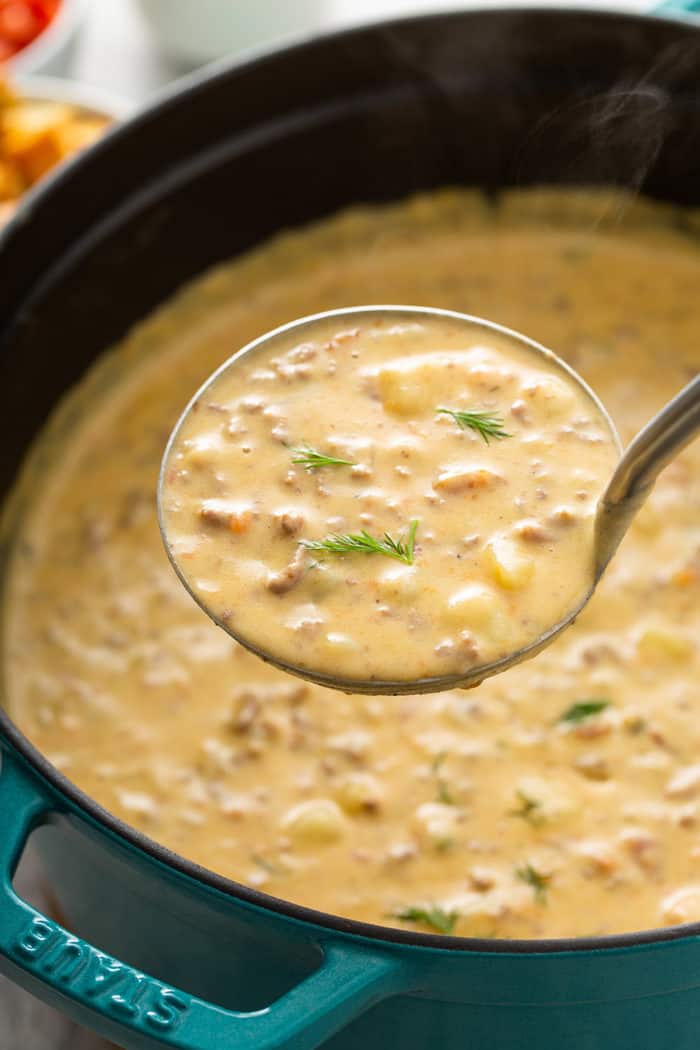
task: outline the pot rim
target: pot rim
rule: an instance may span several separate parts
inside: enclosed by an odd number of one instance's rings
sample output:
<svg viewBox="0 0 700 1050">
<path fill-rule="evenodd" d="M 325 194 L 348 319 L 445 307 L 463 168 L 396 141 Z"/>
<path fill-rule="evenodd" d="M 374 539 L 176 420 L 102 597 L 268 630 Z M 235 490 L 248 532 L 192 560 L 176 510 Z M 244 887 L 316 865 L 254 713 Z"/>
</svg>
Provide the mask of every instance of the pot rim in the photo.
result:
<svg viewBox="0 0 700 1050">
<path fill-rule="evenodd" d="M 14 724 L 7 712 L 0 706 L 0 744 L 4 738 L 52 788 L 59 792 L 96 824 L 168 868 L 226 896 L 294 920 L 339 933 L 385 943 L 437 950 L 462 951 L 487 954 L 536 955 L 638 948 L 700 935 L 700 922 L 594 937 L 572 937 L 537 939 L 491 939 L 424 933 L 366 922 L 324 912 L 277 897 L 230 879 L 181 856 L 110 813 L 57 769 Z M 105 150 L 134 127 L 166 111 L 184 95 L 196 95 L 211 83 L 272 59 L 277 55 L 306 49 L 336 39 L 349 39 L 370 31 L 385 32 L 412 24 L 504 14 L 523 16 L 536 13 L 541 16 L 609 20 L 670 22 L 695 35 L 698 28 L 658 12 L 640 13 L 566 5 L 547 7 L 535 4 L 519 7 L 500 2 L 494 7 L 443 8 L 438 11 L 376 21 L 300 36 L 282 44 L 255 49 L 234 60 L 218 61 L 175 82 L 135 115 L 133 119 L 112 128 L 87 152 Z M 30 195 L 28 204 L 20 204 L 14 216 L 0 233 L 0 251 L 18 227 L 31 218 L 32 204 L 71 177 L 73 167 L 83 162 L 78 156 L 46 179 Z"/>
</svg>

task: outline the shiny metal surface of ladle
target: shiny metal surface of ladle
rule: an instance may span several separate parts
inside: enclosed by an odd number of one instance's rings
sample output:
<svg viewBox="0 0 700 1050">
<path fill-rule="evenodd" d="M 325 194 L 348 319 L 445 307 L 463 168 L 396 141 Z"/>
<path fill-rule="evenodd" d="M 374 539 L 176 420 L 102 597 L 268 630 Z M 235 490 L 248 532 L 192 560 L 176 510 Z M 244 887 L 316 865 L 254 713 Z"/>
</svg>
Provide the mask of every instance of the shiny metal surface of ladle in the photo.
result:
<svg viewBox="0 0 700 1050">
<path fill-rule="evenodd" d="M 194 591 L 173 553 L 165 527 L 162 506 L 163 483 L 169 455 L 180 430 L 193 407 L 224 372 L 235 366 L 243 358 L 286 338 L 291 333 L 309 337 L 315 326 L 331 320 L 346 323 L 378 314 L 398 319 L 445 318 L 463 321 L 473 333 L 475 328 L 513 341 L 546 361 L 548 367 L 564 373 L 569 382 L 573 380 L 591 401 L 607 425 L 614 443 L 621 448 L 614 424 L 599 399 L 578 373 L 551 351 L 521 334 L 489 321 L 448 310 L 390 305 L 357 307 L 324 312 L 289 323 L 266 334 L 241 349 L 211 375 L 191 400 L 171 433 L 163 458 L 158 485 L 158 514 L 161 533 L 168 556 L 183 585 L 214 622 L 252 652 L 283 670 L 321 685 L 347 692 L 385 695 L 435 692 L 457 687 L 471 688 L 487 678 L 537 654 L 571 623 L 587 603 L 634 517 L 649 493 L 659 472 L 700 431 L 700 375 L 687 385 L 635 438 L 624 453 L 598 505 L 595 527 L 595 571 L 591 587 L 565 618 L 555 624 L 532 643 L 490 663 L 475 666 L 465 673 L 408 681 L 358 680 L 335 677 L 289 663 L 264 650 L 258 643 L 237 634 L 228 623 L 221 622 Z"/>
<path fill-rule="evenodd" d="M 595 581 L 599 580 L 620 544 L 632 521 L 650 493 L 660 472 L 700 432 L 700 376 L 696 376 L 635 436 L 626 449 L 598 505 L 595 532 Z"/>
</svg>

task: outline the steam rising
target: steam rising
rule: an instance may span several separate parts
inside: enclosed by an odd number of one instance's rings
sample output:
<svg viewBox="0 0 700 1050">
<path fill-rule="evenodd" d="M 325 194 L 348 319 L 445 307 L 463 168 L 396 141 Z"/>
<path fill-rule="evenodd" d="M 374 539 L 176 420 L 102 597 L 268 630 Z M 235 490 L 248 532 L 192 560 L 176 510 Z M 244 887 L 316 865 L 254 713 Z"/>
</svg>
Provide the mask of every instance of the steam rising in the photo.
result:
<svg viewBox="0 0 700 1050">
<path fill-rule="evenodd" d="M 597 183 L 624 187 L 629 191 L 638 191 L 644 183 L 661 150 L 672 121 L 668 92 L 650 83 L 632 88 L 617 88 L 562 107 L 543 118 L 528 137 L 521 160 L 521 175 L 526 173 L 529 181 L 538 168 L 542 179 L 586 184 Z"/>
<path fill-rule="evenodd" d="M 609 18 L 588 20 L 584 10 L 580 16 L 526 14 L 475 18 L 473 35 L 460 28 L 452 34 L 448 25 L 424 36 L 404 34 L 397 28 L 382 33 L 383 60 L 409 96 L 410 118 L 401 110 L 387 127 L 386 115 L 377 115 L 374 133 L 399 154 L 414 183 L 407 190 L 442 184 L 467 184 L 491 187 L 557 184 L 617 187 L 628 202 L 638 193 L 660 184 L 660 192 L 682 193 L 686 173 L 697 170 L 700 111 L 700 35 L 650 21 Z"/>
</svg>

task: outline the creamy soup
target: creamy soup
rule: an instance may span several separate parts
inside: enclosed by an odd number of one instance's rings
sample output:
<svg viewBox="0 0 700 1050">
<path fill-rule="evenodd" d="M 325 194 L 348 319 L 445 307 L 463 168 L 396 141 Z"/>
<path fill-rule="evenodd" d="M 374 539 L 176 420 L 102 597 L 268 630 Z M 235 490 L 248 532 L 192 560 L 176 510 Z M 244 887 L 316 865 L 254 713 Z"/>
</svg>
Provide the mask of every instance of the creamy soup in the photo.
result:
<svg viewBox="0 0 700 1050">
<path fill-rule="evenodd" d="M 288 331 L 224 369 L 197 395 L 175 436 L 164 470 L 161 510 L 173 558 L 199 602 L 238 637 L 287 665 L 346 681 L 429 683 L 446 678 L 450 684 L 531 645 L 578 609 L 592 587 L 595 507 L 618 455 L 610 429 L 595 401 L 555 359 L 504 333 L 449 316 L 371 313 L 321 321 Z"/>
<path fill-rule="evenodd" d="M 476 195 L 451 191 L 380 209 L 355 209 L 307 230 L 287 234 L 197 282 L 133 332 L 56 416 L 17 497 L 26 507 L 9 576 L 4 635 L 7 703 L 20 726 L 65 774 L 112 812 L 153 838 L 205 866 L 282 898 L 354 918 L 430 931 L 497 938 L 601 934 L 700 919 L 700 447 L 690 448 L 665 471 L 591 602 L 574 626 L 541 655 L 473 689 L 413 697 L 356 697 L 308 685 L 265 666 L 212 624 L 179 583 L 161 546 L 154 497 L 161 451 L 185 401 L 215 367 L 259 333 L 307 313 L 371 301 L 428 303 L 493 318 L 559 350 L 598 391 L 626 440 L 698 369 L 700 256 L 694 217 L 602 195 L 513 194 L 489 206 Z M 507 439 L 487 445 L 443 420 L 439 424 L 455 451 L 500 456 Z M 585 470 L 589 446 L 576 444 L 576 466 Z M 326 473 L 297 475 L 300 485 L 314 487 Z M 294 433 L 293 442 L 322 441 L 314 431 Z M 517 429 L 504 404 L 505 430 Z"/>
</svg>

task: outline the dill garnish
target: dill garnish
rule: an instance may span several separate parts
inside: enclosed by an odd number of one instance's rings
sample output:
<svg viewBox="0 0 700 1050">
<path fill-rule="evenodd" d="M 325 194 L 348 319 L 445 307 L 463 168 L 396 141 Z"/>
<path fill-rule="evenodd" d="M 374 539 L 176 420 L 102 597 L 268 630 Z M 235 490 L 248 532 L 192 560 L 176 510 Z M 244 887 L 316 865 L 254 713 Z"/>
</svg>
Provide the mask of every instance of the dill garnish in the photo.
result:
<svg viewBox="0 0 700 1050">
<path fill-rule="evenodd" d="M 605 698 L 592 698 L 583 700 L 574 703 L 561 714 L 556 722 L 572 725 L 578 724 L 587 719 L 603 711 L 610 705 L 611 701 Z"/>
<path fill-rule="evenodd" d="M 381 538 L 373 537 L 364 530 L 360 533 L 342 534 L 338 533 L 332 534 L 324 539 L 315 541 L 303 540 L 302 545 L 307 549 L 312 551 L 336 554 L 356 553 L 373 554 L 381 554 L 411 565 L 414 559 L 415 536 L 419 520 L 412 520 L 405 540 L 397 540 L 385 532 Z"/>
<path fill-rule="evenodd" d="M 308 472 L 325 466 L 356 465 L 350 461 L 325 454 L 313 449 L 310 445 L 299 448 L 293 448 L 290 450 L 293 454 L 292 463 L 302 465 Z"/>
<path fill-rule="evenodd" d="M 546 903 L 551 875 L 541 873 L 528 862 L 528 863 L 516 868 L 515 873 L 517 878 L 524 882 L 532 888 L 536 901 L 541 904 Z"/>
<path fill-rule="evenodd" d="M 634 717 L 625 725 L 626 731 L 634 735 L 637 735 L 643 732 L 648 728 L 648 724 L 646 720 L 640 717 Z"/>
<path fill-rule="evenodd" d="M 471 429 L 479 434 L 487 445 L 493 439 L 501 439 L 513 436 L 504 429 L 504 421 L 500 416 L 491 414 L 485 411 L 454 410 L 438 406 L 436 413 L 449 415 L 462 430 Z"/>
<path fill-rule="evenodd" d="M 459 914 L 453 911 L 448 912 L 437 906 L 422 907 L 410 906 L 394 914 L 394 917 L 404 921 L 423 923 L 443 934 L 449 934 L 453 932 Z"/>
<path fill-rule="evenodd" d="M 448 756 L 448 752 L 444 750 L 436 754 L 431 763 L 431 773 L 436 776 L 438 775 L 444 762 Z"/>
<path fill-rule="evenodd" d="M 442 751 L 437 754 L 431 764 L 431 771 L 436 779 L 436 800 L 442 804 L 451 805 L 456 805 L 455 800 L 450 790 L 448 782 L 440 775 L 441 768 L 447 757 L 447 751 Z"/>
<path fill-rule="evenodd" d="M 449 786 L 445 780 L 438 780 L 436 797 L 438 802 L 448 805 L 456 805 L 455 800 L 450 791 Z"/>
<path fill-rule="evenodd" d="M 532 797 L 521 790 L 517 790 L 516 793 L 520 803 L 519 807 L 510 811 L 508 815 L 513 817 L 517 817 L 523 819 L 534 827 L 539 827 L 546 821 L 541 811 L 542 804 L 539 800 Z"/>
<path fill-rule="evenodd" d="M 251 860 L 269 874 L 277 876 L 284 875 L 285 871 L 280 867 L 258 853 L 251 853 Z"/>
</svg>

